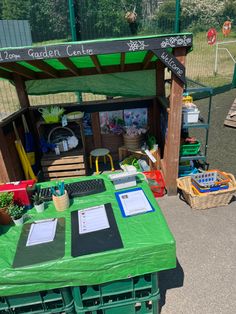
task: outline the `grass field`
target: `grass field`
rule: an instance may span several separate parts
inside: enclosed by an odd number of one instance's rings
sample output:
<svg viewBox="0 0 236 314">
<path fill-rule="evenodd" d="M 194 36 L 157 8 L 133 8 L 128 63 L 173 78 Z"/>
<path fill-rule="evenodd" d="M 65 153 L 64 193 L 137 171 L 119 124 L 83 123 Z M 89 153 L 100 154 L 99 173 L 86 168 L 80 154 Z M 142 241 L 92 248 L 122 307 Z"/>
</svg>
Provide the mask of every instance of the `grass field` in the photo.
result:
<svg viewBox="0 0 236 314">
<path fill-rule="evenodd" d="M 215 75 L 215 65 L 216 45 L 212 46 L 208 45 L 205 32 L 204 32 L 193 35 L 193 50 L 188 55 L 186 65 L 187 77 L 202 83 L 208 86 L 216 87 L 231 83 L 234 70 L 234 63 L 233 61 L 225 50 L 218 50 L 217 75 Z M 18 99 L 14 88 L 11 84 L 4 80 L 0 80 L 0 119 L 17 110 L 19 107 Z M 62 103 L 75 102 L 77 101 L 77 97 L 76 93 L 61 93 L 61 94 L 41 96 L 29 96 L 31 105 L 55 104 Z M 235 43 L 219 46 L 222 48 L 227 48 L 233 57 L 236 57 L 236 34 L 231 33 L 230 37 L 225 39 L 222 34 L 218 34 L 218 42 L 227 41 L 235 41 Z M 83 100 L 89 100 L 104 99 L 104 96 L 89 94 L 83 94 Z M 40 43 L 40 44 L 55 43 L 62 42 L 62 40 L 54 41 Z"/>
</svg>

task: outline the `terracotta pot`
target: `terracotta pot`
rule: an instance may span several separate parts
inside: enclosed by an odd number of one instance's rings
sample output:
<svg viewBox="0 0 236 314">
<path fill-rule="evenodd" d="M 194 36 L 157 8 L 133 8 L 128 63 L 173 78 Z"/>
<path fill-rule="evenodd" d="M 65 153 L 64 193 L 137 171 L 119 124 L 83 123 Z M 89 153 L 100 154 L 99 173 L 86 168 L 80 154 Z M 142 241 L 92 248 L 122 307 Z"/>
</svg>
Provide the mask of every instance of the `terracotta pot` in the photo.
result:
<svg viewBox="0 0 236 314">
<path fill-rule="evenodd" d="M 67 209 L 68 207 L 69 209 L 70 204 L 68 194 L 66 190 L 65 189 L 65 194 L 61 196 L 55 196 L 53 195 L 52 197 L 54 205 L 57 211 L 63 211 Z"/>
<path fill-rule="evenodd" d="M 0 225 L 7 225 L 11 224 L 12 220 L 10 216 L 7 212 L 6 209 L 8 207 L 3 207 L 5 208 L 0 208 Z"/>
<path fill-rule="evenodd" d="M 143 138 L 144 138 L 142 134 L 133 136 L 130 136 L 126 134 L 123 135 L 124 141 L 124 146 L 129 149 L 138 150 L 140 149 L 142 144 Z"/>
</svg>

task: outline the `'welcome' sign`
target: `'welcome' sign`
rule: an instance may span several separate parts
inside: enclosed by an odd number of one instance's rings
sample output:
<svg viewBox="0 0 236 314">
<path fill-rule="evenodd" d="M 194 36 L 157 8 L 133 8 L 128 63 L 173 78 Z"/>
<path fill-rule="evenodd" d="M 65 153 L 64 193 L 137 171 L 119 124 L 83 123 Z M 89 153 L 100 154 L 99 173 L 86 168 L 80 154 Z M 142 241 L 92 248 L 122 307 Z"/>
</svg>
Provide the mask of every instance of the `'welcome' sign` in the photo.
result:
<svg viewBox="0 0 236 314">
<path fill-rule="evenodd" d="M 179 78 L 184 84 L 186 83 L 185 72 L 185 67 L 177 60 L 175 56 L 169 53 L 165 50 L 163 49 L 159 49 L 161 50 L 152 50 L 155 55 Z"/>
</svg>

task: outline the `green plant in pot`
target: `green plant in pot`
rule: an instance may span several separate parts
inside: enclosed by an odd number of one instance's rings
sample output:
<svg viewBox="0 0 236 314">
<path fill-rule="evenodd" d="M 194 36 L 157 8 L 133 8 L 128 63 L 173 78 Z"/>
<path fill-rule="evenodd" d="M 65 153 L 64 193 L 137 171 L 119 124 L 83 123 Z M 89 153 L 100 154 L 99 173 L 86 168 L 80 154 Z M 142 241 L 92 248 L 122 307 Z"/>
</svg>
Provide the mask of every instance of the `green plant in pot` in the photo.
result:
<svg viewBox="0 0 236 314">
<path fill-rule="evenodd" d="M 11 204 L 7 207 L 7 211 L 10 216 L 11 216 L 13 221 L 14 221 L 15 225 L 19 225 L 23 224 L 24 207 L 21 206 L 17 204 Z"/>
<path fill-rule="evenodd" d="M 40 213 L 44 211 L 44 199 L 42 195 L 39 191 L 37 191 L 33 194 L 32 198 L 34 205 L 35 208 L 38 213 Z"/>
<path fill-rule="evenodd" d="M 12 220 L 10 215 L 9 215 L 7 211 L 7 207 L 11 204 L 13 204 L 13 200 L 14 194 L 11 192 L 1 192 L 0 195 L 0 224 L 2 225 L 6 225 L 10 224 Z"/>
</svg>

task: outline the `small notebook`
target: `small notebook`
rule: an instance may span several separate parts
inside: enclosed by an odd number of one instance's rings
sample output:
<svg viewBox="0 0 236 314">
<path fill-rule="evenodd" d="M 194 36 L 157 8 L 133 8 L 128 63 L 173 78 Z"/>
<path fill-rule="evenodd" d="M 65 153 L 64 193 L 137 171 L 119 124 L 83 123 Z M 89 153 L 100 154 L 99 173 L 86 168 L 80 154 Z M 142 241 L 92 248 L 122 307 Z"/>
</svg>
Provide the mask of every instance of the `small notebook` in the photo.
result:
<svg viewBox="0 0 236 314">
<path fill-rule="evenodd" d="M 92 207 L 77 211 L 71 212 L 71 221 L 72 243 L 71 241 L 72 249 L 72 256 L 75 257 L 90 254 L 97 253 L 105 251 L 123 248 L 123 244 L 121 238 L 114 215 L 112 207 L 110 203 L 93 207 Z"/>
</svg>

